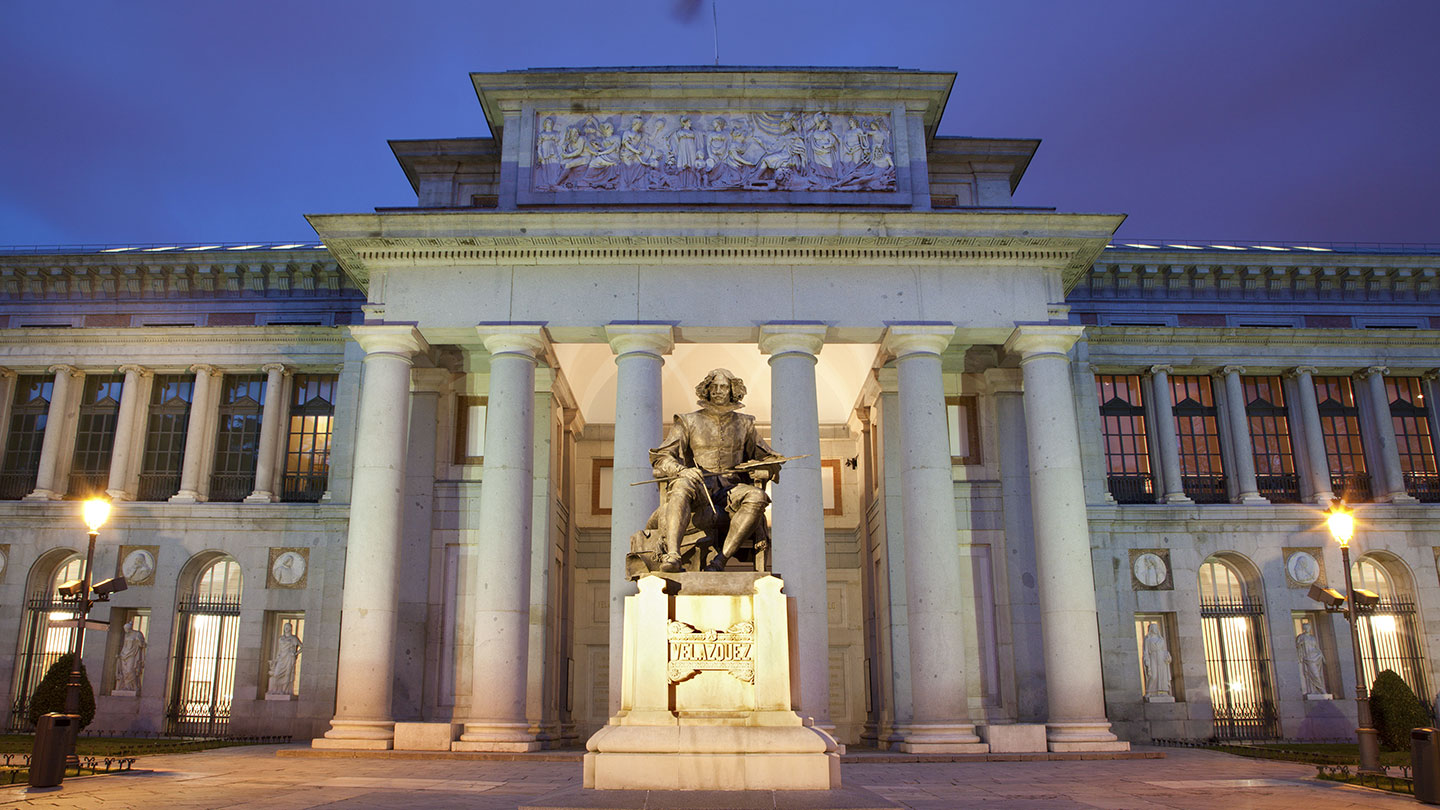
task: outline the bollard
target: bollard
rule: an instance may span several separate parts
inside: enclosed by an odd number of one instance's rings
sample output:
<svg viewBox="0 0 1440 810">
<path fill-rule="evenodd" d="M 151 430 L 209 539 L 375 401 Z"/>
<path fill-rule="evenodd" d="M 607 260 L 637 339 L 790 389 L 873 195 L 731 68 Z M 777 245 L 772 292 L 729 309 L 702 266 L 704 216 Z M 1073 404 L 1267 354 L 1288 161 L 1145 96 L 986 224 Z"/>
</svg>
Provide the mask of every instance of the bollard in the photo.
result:
<svg viewBox="0 0 1440 810">
<path fill-rule="evenodd" d="M 1433 728 L 1416 728 L 1411 731 L 1411 752 L 1413 792 L 1416 800 L 1428 804 L 1440 804 L 1440 745 L 1437 745 L 1437 730 Z"/>
<path fill-rule="evenodd" d="M 31 788 L 50 788 L 59 786 L 63 782 L 67 750 L 73 727 L 77 727 L 79 718 L 74 715 L 51 713 L 40 716 L 38 723 L 32 752 L 28 783 Z"/>
</svg>

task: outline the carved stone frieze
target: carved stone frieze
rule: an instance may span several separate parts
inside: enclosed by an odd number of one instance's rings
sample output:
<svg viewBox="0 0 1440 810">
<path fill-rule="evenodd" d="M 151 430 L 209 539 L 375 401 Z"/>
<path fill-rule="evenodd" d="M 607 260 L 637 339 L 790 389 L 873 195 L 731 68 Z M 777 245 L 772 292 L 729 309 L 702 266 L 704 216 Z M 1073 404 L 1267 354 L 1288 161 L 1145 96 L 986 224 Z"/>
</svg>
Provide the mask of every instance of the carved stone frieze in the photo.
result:
<svg viewBox="0 0 1440 810">
<path fill-rule="evenodd" d="M 543 192 L 594 190 L 633 191 L 895 191 L 896 172 L 890 120 L 888 114 L 813 110 L 763 111 L 730 111 L 718 112 L 538 113 L 533 156 L 532 189 Z"/>
</svg>

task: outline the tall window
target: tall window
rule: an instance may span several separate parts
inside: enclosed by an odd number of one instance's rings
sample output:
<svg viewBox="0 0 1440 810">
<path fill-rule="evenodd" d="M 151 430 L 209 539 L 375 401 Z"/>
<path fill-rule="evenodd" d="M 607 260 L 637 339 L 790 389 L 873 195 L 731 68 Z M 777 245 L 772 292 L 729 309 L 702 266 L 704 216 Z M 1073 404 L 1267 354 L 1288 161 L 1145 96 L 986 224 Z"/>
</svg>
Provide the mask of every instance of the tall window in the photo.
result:
<svg viewBox="0 0 1440 810">
<path fill-rule="evenodd" d="M 1186 495 L 1198 503 L 1220 503 L 1229 500 L 1221 455 L 1217 415 L 1211 378 L 1207 376 L 1176 375 L 1169 377 L 1178 445 L 1182 487 Z"/>
<path fill-rule="evenodd" d="M 167 719 L 169 732 L 173 734 L 215 736 L 225 733 L 231 713 L 237 652 L 242 578 L 239 564 L 225 556 L 206 565 L 192 581 L 179 606 L 179 632 L 171 674 L 172 680 Z"/>
<path fill-rule="evenodd" d="M 1371 483 L 1366 464 L 1358 409 L 1355 402 L 1351 380 L 1345 377 L 1314 377 L 1318 408 L 1333 493 L 1349 502 L 1368 502 L 1372 497 Z"/>
<path fill-rule="evenodd" d="M 76 440 L 67 495 L 74 498 L 86 498 L 103 494 L 107 486 L 124 377 L 120 375 L 88 375 L 85 379 L 78 417 Z"/>
<path fill-rule="evenodd" d="M 326 489 L 328 478 L 328 460 L 333 429 L 334 395 L 337 377 L 333 375 L 304 374 L 294 376 L 289 416 L 289 425 L 281 499 L 285 501 L 318 501 Z"/>
<path fill-rule="evenodd" d="M 950 449 L 952 465 L 975 465 L 981 463 L 977 400 L 976 396 L 947 396 L 946 405 Z"/>
<path fill-rule="evenodd" d="M 1413 598 L 1399 589 L 1390 573 L 1375 558 L 1363 557 L 1352 563 L 1352 575 L 1355 587 L 1372 591 L 1380 596 L 1381 601 L 1372 608 L 1362 608 L 1358 617 L 1358 633 L 1366 688 L 1371 687 L 1379 673 L 1387 669 L 1396 672 L 1428 707 L 1430 696 L 1423 660 L 1418 643 L 1415 622 L 1416 606 Z"/>
<path fill-rule="evenodd" d="M 1199 584 L 1201 604 L 1202 639 L 1205 647 L 1207 677 L 1214 714 L 1215 737 L 1222 739 L 1266 739 L 1279 737 L 1280 731 L 1274 699 L 1264 620 L 1263 601 L 1258 594 L 1252 594 L 1240 572 L 1230 563 L 1218 557 L 1211 557 L 1200 567 Z"/>
<path fill-rule="evenodd" d="M 155 375 L 151 392 L 145 445 L 137 497 L 140 501 L 154 501 L 165 500 L 176 493 L 179 489 L 194 383 L 194 375 Z"/>
<path fill-rule="evenodd" d="M 1413 377 L 1390 377 L 1385 379 L 1389 411 L 1392 419 L 1401 468 L 1408 494 L 1424 502 L 1440 502 L 1440 478 L 1437 474 L 1436 459 L 1429 423 L 1428 406 L 1424 396 L 1421 379 Z"/>
<path fill-rule="evenodd" d="M 1246 411 L 1259 493 L 1274 503 L 1295 503 L 1300 501 L 1299 478 L 1295 470 L 1285 399 L 1281 378 L 1274 376 L 1242 377 Z"/>
<path fill-rule="evenodd" d="M 266 379 L 265 375 L 226 375 L 223 380 L 222 393 L 218 407 L 219 425 L 209 496 L 210 501 L 241 501 L 253 491 L 257 462 Z"/>
<path fill-rule="evenodd" d="M 22 498 L 35 488 L 43 440 L 53 388 L 53 375 L 19 375 L 16 380 L 6 450 L 0 470 L 0 499 L 13 500 Z"/>
<path fill-rule="evenodd" d="M 1097 375 L 1096 380 L 1104 441 L 1108 491 L 1118 503 L 1153 503 L 1155 499 L 1154 483 L 1151 472 L 1144 411 L 1139 377 L 1135 375 Z"/>
<path fill-rule="evenodd" d="M 33 693 L 47 670 L 62 656 L 74 648 L 76 627 L 60 624 L 78 615 L 73 604 L 59 601 L 59 586 L 82 577 L 83 557 L 72 555 L 58 561 L 26 600 L 26 617 L 15 674 L 10 721 L 10 731 L 26 731 L 30 729 L 28 710 Z"/>
</svg>

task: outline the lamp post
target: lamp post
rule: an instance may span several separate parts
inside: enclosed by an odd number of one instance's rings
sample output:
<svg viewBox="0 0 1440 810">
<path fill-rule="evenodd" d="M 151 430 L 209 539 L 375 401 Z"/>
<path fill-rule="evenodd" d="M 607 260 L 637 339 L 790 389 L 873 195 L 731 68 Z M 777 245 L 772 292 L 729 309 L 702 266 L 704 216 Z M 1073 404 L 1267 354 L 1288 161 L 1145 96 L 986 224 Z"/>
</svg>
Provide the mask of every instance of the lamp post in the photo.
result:
<svg viewBox="0 0 1440 810">
<path fill-rule="evenodd" d="M 72 723 L 72 733 L 67 750 L 67 766 L 78 766 L 78 757 L 75 750 L 75 740 L 78 733 L 81 702 L 81 691 L 83 687 L 82 662 L 87 615 L 94 602 L 91 597 L 93 562 L 96 542 L 100 528 L 108 517 L 110 510 L 110 501 L 94 498 L 84 502 L 82 509 L 83 519 L 88 528 L 88 542 L 86 559 L 78 592 L 74 596 L 78 609 L 78 614 L 71 670 L 66 692 L 65 713 L 77 717 Z"/>
<path fill-rule="evenodd" d="M 1348 605 L 1345 611 L 1349 622 L 1355 677 L 1359 754 L 1359 772 L 1382 773 L 1379 763 L 1378 734 L 1373 726 L 1360 649 L 1358 630 L 1358 616 L 1359 600 L 1353 585 L 1349 551 L 1349 544 L 1354 534 L 1355 524 L 1352 512 L 1341 501 L 1335 500 L 1326 516 L 1326 522 L 1331 534 L 1340 545 Z"/>
</svg>

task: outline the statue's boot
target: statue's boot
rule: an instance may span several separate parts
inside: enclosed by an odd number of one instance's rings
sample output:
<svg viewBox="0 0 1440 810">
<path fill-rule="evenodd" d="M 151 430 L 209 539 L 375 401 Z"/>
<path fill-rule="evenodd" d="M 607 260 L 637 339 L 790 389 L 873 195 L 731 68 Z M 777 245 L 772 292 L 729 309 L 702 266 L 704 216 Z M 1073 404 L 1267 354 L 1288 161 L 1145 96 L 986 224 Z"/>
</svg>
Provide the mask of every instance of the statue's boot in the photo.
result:
<svg viewBox="0 0 1440 810">
<path fill-rule="evenodd" d="M 661 572 L 675 573 L 683 570 L 682 559 L 680 555 L 681 541 L 691 518 L 690 491 L 694 488 L 685 486 L 686 482 L 680 481 L 675 484 L 666 501 L 661 530 L 660 567 Z"/>
<path fill-rule="evenodd" d="M 731 518 L 722 549 L 704 568 L 708 571 L 723 571 L 728 560 L 735 554 L 744 538 L 750 536 L 764 512 L 764 503 L 746 503 L 741 505 Z"/>
</svg>

